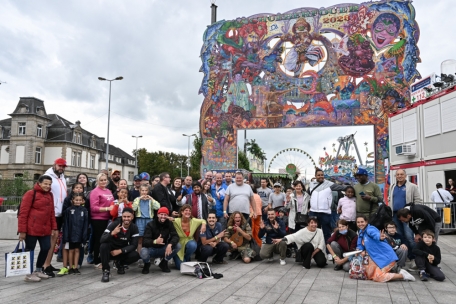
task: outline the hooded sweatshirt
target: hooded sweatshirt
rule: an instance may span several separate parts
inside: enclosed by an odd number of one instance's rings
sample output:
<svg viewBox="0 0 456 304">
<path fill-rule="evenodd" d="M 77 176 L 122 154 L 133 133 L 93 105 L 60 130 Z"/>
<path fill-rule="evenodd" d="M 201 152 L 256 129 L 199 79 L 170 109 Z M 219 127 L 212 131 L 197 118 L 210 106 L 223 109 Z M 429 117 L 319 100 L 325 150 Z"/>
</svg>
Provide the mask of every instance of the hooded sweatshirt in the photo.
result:
<svg viewBox="0 0 456 304">
<path fill-rule="evenodd" d="M 67 195 L 67 190 L 66 181 L 63 173 L 62 175 L 61 173 L 60 177 L 56 175 L 52 167 L 46 171 L 44 175 L 50 176 L 52 179 L 51 191 L 53 195 L 55 215 L 55 217 L 61 217 L 62 215 L 62 210 L 64 201 Z"/>
</svg>

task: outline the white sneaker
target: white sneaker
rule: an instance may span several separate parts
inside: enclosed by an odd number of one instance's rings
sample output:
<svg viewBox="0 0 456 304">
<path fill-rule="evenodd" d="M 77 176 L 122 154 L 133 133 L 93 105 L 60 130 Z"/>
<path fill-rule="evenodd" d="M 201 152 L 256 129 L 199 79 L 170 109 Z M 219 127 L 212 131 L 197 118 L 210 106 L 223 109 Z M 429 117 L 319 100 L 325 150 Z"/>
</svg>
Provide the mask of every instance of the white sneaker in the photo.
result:
<svg viewBox="0 0 456 304">
<path fill-rule="evenodd" d="M 400 273 L 403 277 L 404 281 L 415 281 L 415 277 L 411 274 L 405 270 L 401 268 Z"/>
<path fill-rule="evenodd" d="M 332 261 L 333 259 L 332 255 L 331 254 L 327 254 L 327 259 L 328 261 Z"/>
<path fill-rule="evenodd" d="M 41 280 L 42 279 L 38 277 L 33 274 L 29 274 L 25 276 L 24 281 L 29 282 L 40 282 Z"/>
<path fill-rule="evenodd" d="M 156 258 L 154 261 L 154 265 L 157 266 L 159 266 L 160 262 L 161 262 L 162 258 Z"/>
<path fill-rule="evenodd" d="M 32 273 L 32 276 L 39 277 L 37 278 L 44 279 L 49 279 L 49 276 L 44 273 L 40 271 L 36 271 Z"/>
<path fill-rule="evenodd" d="M 283 265 L 281 266 L 286 265 L 286 261 L 281 259 L 280 260 L 280 265 Z"/>
</svg>

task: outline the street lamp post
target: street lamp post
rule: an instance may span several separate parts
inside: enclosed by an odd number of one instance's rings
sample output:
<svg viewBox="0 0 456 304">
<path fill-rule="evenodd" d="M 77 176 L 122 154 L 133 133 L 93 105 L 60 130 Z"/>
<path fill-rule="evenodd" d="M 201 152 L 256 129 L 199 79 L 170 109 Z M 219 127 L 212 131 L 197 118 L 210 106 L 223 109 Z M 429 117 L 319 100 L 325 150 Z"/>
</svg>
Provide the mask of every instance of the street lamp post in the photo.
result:
<svg viewBox="0 0 456 304">
<path fill-rule="evenodd" d="M 196 134 L 186 135 L 188 134 L 184 134 L 182 135 L 188 137 L 188 158 L 187 160 L 188 164 L 187 163 L 188 170 L 188 174 L 186 175 L 189 175 L 190 161 L 190 137 L 194 136 L 197 137 L 197 135 Z"/>
<path fill-rule="evenodd" d="M 136 139 L 136 143 L 135 158 L 135 164 L 137 171 L 136 175 L 137 173 L 138 175 L 138 164 L 137 160 L 138 148 L 138 139 L 143 137 L 141 136 L 143 135 L 137 136 L 133 136 L 135 135 L 131 136 Z"/>
<path fill-rule="evenodd" d="M 102 77 L 98 77 L 98 80 L 103 81 L 109 81 L 109 96 L 108 115 L 108 121 L 107 136 L 106 155 L 106 170 L 109 171 L 108 167 L 109 157 L 109 144 L 110 124 L 110 115 L 111 95 L 111 82 L 117 80 L 122 80 L 123 78 L 124 77 L 120 76 L 113 79 L 109 80 Z"/>
</svg>

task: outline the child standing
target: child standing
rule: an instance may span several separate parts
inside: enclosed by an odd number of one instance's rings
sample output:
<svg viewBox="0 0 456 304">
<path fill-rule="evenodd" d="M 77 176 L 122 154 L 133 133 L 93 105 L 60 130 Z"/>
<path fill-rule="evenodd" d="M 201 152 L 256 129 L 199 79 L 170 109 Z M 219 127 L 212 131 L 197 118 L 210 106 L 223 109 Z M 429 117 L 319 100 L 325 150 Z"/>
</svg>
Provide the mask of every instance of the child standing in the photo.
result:
<svg viewBox="0 0 456 304">
<path fill-rule="evenodd" d="M 153 220 L 154 210 L 158 210 L 160 208 L 160 204 L 149 195 L 149 189 L 148 185 L 140 185 L 140 197 L 136 198 L 133 202 L 133 207 L 132 207 L 135 212 L 136 225 L 138 226 L 139 233 L 138 252 L 140 252 L 142 248 L 142 242 L 144 233 L 146 226 L 149 222 Z M 140 259 L 140 263 L 143 261 Z"/>
<path fill-rule="evenodd" d="M 66 209 L 63 215 L 64 216 L 63 237 L 63 241 L 69 250 L 69 264 L 71 268 L 63 267 L 59 273 L 59 275 L 70 274 L 80 274 L 78 266 L 81 245 L 87 241 L 88 217 L 88 210 L 83 206 L 84 202 L 84 197 L 83 193 L 73 193 L 72 200 L 72 206 Z"/>
<path fill-rule="evenodd" d="M 110 204 L 114 207 L 113 208 L 110 212 L 110 213 L 112 217 L 112 221 L 122 217 L 122 212 L 124 208 L 133 208 L 133 203 L 128 201 L 128 190 L 126 189 L 120 189 L 117 194 L 118 198 L 117 200 L 113 201 L 114 202 Z"/>
<path fill-rule="evenodd" d="M 352 186 L 348 186 L 345 191 L 345 196 L 340 199 L 338 203 L 338 207 L 337 211 L 340 215 L 339 219 L 343 219 L 348 222 L 348 225 L 350 229 L 356 232 L 358 229 L 356 225 L 356 202 L 355 191 Z"/>
<path fill-rule="evenodd" d="M 441 261 L 441 257 L 440 248 L 436 245 L 434 233 L 430 230 L 424 230 L 422 233 L 422 239 L 416 246 L 413 250 L 413 252 L 416 255 L 415 262 L 420 272 L 420 277 L 421 281 L 427 281 L 429 277 L 428 272 L 431 278 L 433 278 L 438 281 L 442 281 L 445 280 L 445 276 L 441 270 L 438 265 Z"/>
</svg>

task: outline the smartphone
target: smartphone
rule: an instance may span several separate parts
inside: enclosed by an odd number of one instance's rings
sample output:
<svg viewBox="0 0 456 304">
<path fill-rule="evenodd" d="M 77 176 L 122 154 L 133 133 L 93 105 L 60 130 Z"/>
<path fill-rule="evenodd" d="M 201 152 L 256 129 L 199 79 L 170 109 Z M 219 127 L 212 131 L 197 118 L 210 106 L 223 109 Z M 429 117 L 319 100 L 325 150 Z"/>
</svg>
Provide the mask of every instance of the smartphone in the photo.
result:
<svg viewBox="0 0 456 304">
<path fill-rule="evenodd" d="M 363 192 L 363 191 L 359 193 L 361 196 L 367 195 Z"/>
</svg>

